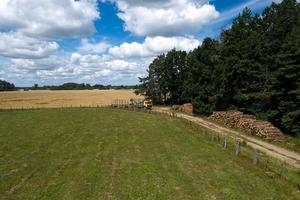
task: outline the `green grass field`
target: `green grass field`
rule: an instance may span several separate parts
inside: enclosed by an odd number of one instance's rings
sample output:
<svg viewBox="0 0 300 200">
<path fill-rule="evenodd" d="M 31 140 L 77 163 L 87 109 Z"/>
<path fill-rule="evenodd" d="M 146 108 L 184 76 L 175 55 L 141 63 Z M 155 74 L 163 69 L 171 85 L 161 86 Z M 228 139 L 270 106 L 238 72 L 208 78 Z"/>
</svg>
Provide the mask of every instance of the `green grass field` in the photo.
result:
<svg viewBox="0 0 300 200">
<path fill-rule="evenodd" d="M 212 141 L 198 129 L 179 120 L 160 115 L 139 112 L 120 110 L 85 108 L 87 109 L 51 109 L 27 111 L 4 111 L 0 113 L 0 199 L 296 199 L 300 197 L 296 182 L 300 180 L 300 173 L 296 171 L 287 171 L 292 178 L 284 178 L 266 173 L 263 166 L 254 166 L 250 157 L 245 154 L 237 158 L 234 154 L 233 146 L 226 150 Z"/>
</svg>

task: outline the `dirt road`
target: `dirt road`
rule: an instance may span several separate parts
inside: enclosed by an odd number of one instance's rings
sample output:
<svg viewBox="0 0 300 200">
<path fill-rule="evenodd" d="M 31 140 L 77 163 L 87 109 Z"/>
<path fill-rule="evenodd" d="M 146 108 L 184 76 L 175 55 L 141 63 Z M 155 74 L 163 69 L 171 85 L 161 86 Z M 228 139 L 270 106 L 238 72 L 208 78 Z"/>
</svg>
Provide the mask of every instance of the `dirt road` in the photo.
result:
<svg viewBox="0 0 300 200">
<path fill-rule="evenodd" d="M 175 113 L 177 117 L 185 119 L 202 126 L 223 135 L 226 135 L 232 138 L 237 139 L 243 140 L 247 142 L 247 145 L 264 153 L 269 156 L 273 157 L 282 161 L 284 161 L 294 167 L 300 169 L 300 155 L 290 150 L 285 149 L 269 143 L 263 141 L 252 137 L 247 135 L 242 134 L 237 131 L 236 131 L 226 128 L 214 123 L 204 119 L 200 117 L 191 116 L 186 114 L 179 113 Z M 159 108 L 152 111 L 157 112 L 169 114 L 173 114 L 167 109 L 163 108 Z"/>
</svg>

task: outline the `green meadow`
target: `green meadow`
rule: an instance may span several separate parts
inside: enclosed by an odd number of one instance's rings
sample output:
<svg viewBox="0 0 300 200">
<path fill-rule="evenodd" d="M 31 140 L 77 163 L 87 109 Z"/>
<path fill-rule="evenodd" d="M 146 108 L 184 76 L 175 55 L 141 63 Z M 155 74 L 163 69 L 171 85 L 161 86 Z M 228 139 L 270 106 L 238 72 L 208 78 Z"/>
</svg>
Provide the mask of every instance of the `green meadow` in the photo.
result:
<svg viewBox="0 0 300 200">
<path fill-rule="evenodd" d="M 287 176 L 283 178 L 274 173 L 266 171 L 262 163 L 257 166 L 253 165 L 250 150 L 243 146 L 240 157 L 235 155 L 233 142 L 228 144 L 228 148 L 224 149 L 218 142 L 211 140 L 209 134 L 204 134 L 204 130 L 177 119 L 166 116 L 144 112 L 121 110 L 89 108 L 77 108 L 72 109 L 51 109 L 20 111 L 0 111 L 0 199 L 181 199 L 300 199 L 297 183 L 300 183 L 300 172 L 290 168 L 285 168 Z"/>
</svg>

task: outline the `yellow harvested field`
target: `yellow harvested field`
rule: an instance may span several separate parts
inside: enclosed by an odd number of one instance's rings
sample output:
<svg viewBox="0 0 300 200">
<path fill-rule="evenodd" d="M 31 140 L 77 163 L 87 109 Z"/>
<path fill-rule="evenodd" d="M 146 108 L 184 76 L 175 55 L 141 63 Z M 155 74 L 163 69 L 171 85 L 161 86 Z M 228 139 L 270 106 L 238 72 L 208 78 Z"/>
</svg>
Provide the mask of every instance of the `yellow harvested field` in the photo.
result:
<svg viewBox="0 0 300 200">
<path fill-rule="evenodd" d="M 22 91 L 4 92 L 0 92 L 0 109 L 21 108 L 42 108 L 63 107 L 67 107 L 71 106 L 75 107 L 84 106 L 97 106 L 110 105 L 113 100 L 117 99 L 128 100 L 136 98 L 142 98 L 144 97 L 135 95 L 134 90 L 59 90 L 55 91 L 47 90 L 37 90 L 35 91 Z"/>
</svg>

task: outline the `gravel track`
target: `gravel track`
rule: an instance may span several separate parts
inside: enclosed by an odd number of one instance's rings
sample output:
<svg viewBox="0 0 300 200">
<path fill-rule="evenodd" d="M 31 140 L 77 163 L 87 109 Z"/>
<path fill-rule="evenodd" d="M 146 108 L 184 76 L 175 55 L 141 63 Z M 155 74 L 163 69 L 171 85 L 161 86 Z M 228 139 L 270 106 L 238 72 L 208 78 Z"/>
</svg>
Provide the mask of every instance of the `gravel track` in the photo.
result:
<svg viewBox="0 0 300 200">
<path fill-rule="evenodd" d="M 177 117 L 185 119 L 192 122 L 223 135 L 226 135 L 235 139 L 240 140 L 246 141 L 248 146 L 254 149 L 256 149 L 266 154 L 267 155 L 285 162 L 290 165 L 296 168 L 300 169 L 300 156 L 299 154 L 295 152 L 275 145 L 247 135 L 239 133 L 238 131 L 235 131 L 224 127 L 212 122 L 200 117 L 193 116 L 181 113 L 176 113 Z M 169 109 L 163 108 L 159 108 L 152 111 L 156 112 L 163 113 L 171 115 L 172 113 Z"/>
</svg>

